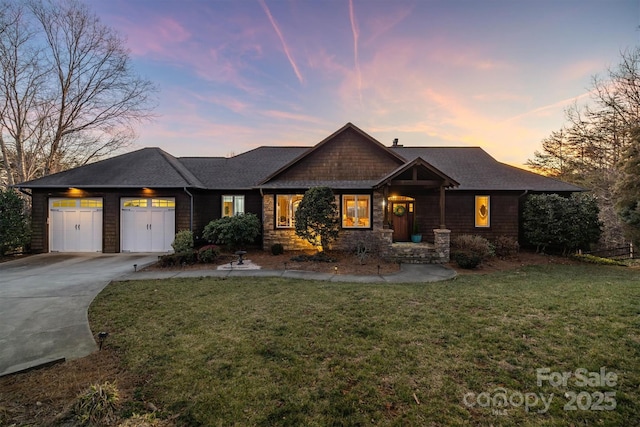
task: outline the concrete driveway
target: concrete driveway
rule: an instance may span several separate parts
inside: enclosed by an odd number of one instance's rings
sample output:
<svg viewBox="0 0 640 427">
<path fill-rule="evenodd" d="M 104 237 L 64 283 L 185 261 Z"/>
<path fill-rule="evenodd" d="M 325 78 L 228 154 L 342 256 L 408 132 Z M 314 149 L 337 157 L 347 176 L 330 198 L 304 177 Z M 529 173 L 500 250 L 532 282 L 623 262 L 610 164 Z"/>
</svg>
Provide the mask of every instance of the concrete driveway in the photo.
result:
<svg viewBox="0 0 640 427">
<path fill-rule="evenodd" d="M 87 309 L 94 298 L 110 281 L 134 271 L 134 264 L 141 266 L 156 261 L 158 254 L 40 254 L 0 264 L 0 376 L 63 358 L 70 359 L 86 356 L 97 348 L 88 324 Z"/>
</svg>

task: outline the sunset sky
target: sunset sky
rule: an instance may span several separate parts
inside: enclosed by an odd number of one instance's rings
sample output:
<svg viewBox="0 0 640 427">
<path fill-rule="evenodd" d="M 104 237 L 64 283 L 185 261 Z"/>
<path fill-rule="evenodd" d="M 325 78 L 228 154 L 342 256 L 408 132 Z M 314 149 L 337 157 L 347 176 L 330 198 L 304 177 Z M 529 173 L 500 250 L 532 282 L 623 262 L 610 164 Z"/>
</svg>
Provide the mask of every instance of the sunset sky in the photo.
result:
<svg viewBox="0 0 640 427">
<path fill-rule="evenodd" d="M 564 109 L 576 100 L 586 102 L 592 76 L 616 65 L 622 51 L 640 44 L 640 0 L 512 0 L 508 1 L 256 0 L 227 1 L 207 0 L 85 0 L 104 22 L 126 37 L 136 71 L 158 84 L 160 91 L 155 120 L 138 127 L 137 147 L 157 146 L 176 156 L 229 156 L 263 145 L 314 145 L 349 121 L 388 146 L 395 137 L 406 146 L 481 146 L 500 161 L 520 166 L 534 154 L 542 139 L 564 124 Z"/>
</svg>

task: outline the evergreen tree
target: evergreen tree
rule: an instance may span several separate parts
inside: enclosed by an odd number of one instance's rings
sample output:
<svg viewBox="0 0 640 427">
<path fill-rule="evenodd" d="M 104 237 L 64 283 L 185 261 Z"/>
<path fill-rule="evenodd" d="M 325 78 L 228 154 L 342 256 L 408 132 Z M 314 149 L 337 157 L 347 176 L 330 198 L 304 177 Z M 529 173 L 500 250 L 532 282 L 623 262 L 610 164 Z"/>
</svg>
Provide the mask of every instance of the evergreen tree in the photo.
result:
<svg viewBox="0 0 640 427">
<path fill-rule="evenodd" d="M 306 192 L 297 209 L 295 215 L 295 231 L 298 236 L 315 246 L 320 246 L 322 251 L 328 248 L 331 242 L 338 237 L 339 229 L 339 215 L 337 206 L 334 195 L 331 189 L 327 187 L 315 187 L 310 189 Z"/>
</svg>

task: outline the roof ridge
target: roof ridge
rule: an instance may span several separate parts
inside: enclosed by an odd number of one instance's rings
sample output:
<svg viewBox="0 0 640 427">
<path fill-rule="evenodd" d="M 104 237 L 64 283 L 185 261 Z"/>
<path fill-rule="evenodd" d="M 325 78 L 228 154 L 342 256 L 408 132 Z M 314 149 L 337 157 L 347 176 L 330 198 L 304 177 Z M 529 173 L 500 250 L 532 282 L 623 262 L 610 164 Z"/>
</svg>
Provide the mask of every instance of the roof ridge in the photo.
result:
<svg viewBox="0 0 640 427">
<path fill-rule="evenodd" d="M 186 182 L 193 186 L 198 187 L 205 188 L 204 184 L 183 164 L 175 157 L 161 149 L 156 147 L 157 150 L 173 168 Z"/>
</svg>

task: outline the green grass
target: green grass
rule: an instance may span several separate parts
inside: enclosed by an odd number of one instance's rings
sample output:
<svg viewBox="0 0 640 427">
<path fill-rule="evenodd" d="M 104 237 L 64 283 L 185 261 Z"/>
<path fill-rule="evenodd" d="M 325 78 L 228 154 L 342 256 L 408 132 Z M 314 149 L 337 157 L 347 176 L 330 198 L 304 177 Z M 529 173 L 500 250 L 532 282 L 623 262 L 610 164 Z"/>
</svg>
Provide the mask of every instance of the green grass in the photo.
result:
<svg viewBox="0 0 640 427">
<path fill-rule="evenodd" d="M 191 279 L 119 282 L 108 286 L 95 300 L 89 312 L 93 329 L 110 331 L 109 345 L 120 348 L 126 368 L 150 379 L 137 395 L 179 416 L 180 423 L 188 425 L 326 426 L 361 425 L 634 425 L 640 417 L 640 283 L 637 270 L 589 265 L 530 267 L 498 274 L 462 276 L 452 281 L 429 284 L 343 284 L 270 278 L 225 279 Z M 565 388 L 536 384 L 536 368 L 573 372 L 580 367 L 596 373 L 602 366 L 618 375 L 615 387 L 578 387 L 573 377 Z M 541 415 L 542 404 L 526 413 L 524 406 L 488 407 L 467 407 L 463 401 L 465 394 L 486 392 L 493 396 L 501 386 L 517 404 L 518 393 L 554 394 L 549 411 Z M 613 411 L 564 410 L 566 392 L 594 392 L 614 391 L 617 407 Z"/>
</svg>

